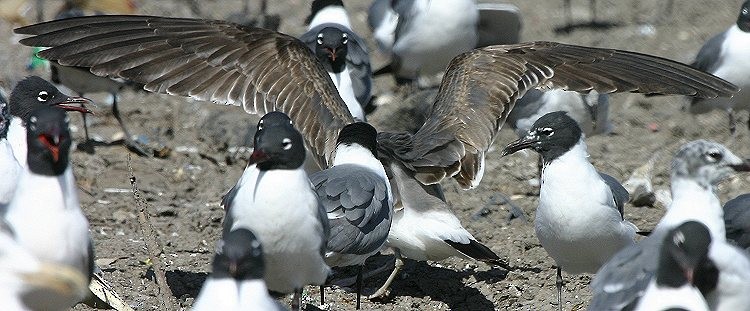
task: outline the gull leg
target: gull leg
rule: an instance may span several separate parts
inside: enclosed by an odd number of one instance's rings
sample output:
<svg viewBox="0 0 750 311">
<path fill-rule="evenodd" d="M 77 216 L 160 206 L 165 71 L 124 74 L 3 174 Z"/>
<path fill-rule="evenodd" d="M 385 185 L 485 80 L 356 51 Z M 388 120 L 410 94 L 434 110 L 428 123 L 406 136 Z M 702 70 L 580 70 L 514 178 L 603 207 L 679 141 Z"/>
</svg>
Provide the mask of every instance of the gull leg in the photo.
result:
<svg viewBox="0 0 750 311">
<path fill-rule="evenodd" d="M 94 154 L 94 146 L 93 142 L 90 138 L 89 134 L 87 118 L 87 113 L 81 112 L 81 114 L 83 121 L 83 125 L 84 129 L 85 139 L 83 143 L 78 145 L 78 149 L 83 151 L 89 154 Z M 85 108 L 85 106 L 82 102 L 80 107 Z M 83 97 L 83 94 L 79 93 L 78 96 Z"/>
<path fill-rule="evenodd" d="M 295 288 L 292 300 L 291 305 L 293 311 L 299 311 L 300 309 L 301 301 L 302 289 L 300 288 L 296 289 Z"/>
<path fill-rule="evenodd" d="M 324 285 L 320 285 L 320 299 L 321 305 L 325 304 L 324 299 Z"/>
<path fill-rule="evenodd" d="M 125 125 L 120 114 L 117 101 L 117 94 L 112 94 L 114 98 L 112 108 L 112 112 L 114 116 L 118 122 L 125 136 L 124 141 L 126 147 L 140 156 L 147 156 L 148 154 L 143 147 L 132 139 L 130 132 Z"/>
<path fill-rule="evenodd" d="M 394 249 L 395 260 L 394 265 L 394 269 L 389 276 L 384 284 L 373 294 L 368 297 L 368 299 L 373 299 L 381 297 L 385 295 L 387 291 L 391 284 L 402 268 L 404 264 L 403 260 L 398 249 Z"/>
<path fill-rule="evenodd" d="M 561 273 L 561 269 L 558 265 L 557 269 L 556 286 L 557 290 L 558 306 L 558 311 L 562 311 L 562 301 L 561 296 L 563 281 Z"/>
<path fill-rule="evenodd" d="M 362 287 L 362 275 L 363 265 L 360 265 L 358 269 L 357 277 L 356 282 L 357 293 L 356 304 L 356 309 L 359 310 L 360 308 L 361 297 Z"/>
</svg>

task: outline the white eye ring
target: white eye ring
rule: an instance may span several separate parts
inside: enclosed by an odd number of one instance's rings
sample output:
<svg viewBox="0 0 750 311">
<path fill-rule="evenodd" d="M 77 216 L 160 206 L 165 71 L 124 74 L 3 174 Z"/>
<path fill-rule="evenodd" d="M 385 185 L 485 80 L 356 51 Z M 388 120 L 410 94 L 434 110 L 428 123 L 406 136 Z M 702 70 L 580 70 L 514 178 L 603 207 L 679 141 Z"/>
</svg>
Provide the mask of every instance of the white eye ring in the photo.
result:
<svg viewBox="0 0 750 311">
<path fill-rule="evenodd" d="M 342 41 L 343 44 L 347 44 L 348 42 L 348 35 L 345 33 L 343 33 L 342 36 L 343 40 Z"/>
<path fill-rule="evenodd" d="M 32 116 L 31 116 L 29 120 L 31 124 L 32 123 L 36 123 L 38 119 L 36 118 L 38 117 Z"/>
<path fill-rule="evenodd" d="M 323 34 L 321 33 L 320 32 L 317 36 L 317 44 L 321 45 L 322 43 L 323 45 Z"/>
<path fill-rule="evenodd" d="M 47 91 L 40 91 L 38 94 L 38 98 L 37 96 L 38 101 L 42 102 L 46 102 L 49 98 L 48 95 L 49 95 Z"/>
<path fill-rule="evenodd" d="M 683 233 L 678 231 L 673 238 L 673 242 L 674 244 L 679 246 L 680 244 L 684 243 L 685 239 L 685 237 Z"/>
<path fill-rule="evenodd" d="M 282 140 L 282 144 L 283 150 L 287 150 L 291 149 L 292 145 L 291 139 L 287 138 L 285 138 Z"/>
</svg>

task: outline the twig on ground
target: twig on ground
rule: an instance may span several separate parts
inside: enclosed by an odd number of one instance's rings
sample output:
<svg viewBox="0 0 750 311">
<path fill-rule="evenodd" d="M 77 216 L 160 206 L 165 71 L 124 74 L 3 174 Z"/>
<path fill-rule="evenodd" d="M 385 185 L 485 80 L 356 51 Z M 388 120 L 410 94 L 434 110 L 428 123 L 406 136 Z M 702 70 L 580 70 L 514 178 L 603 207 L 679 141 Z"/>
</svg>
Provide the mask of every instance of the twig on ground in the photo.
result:
<svg viewBox="0 0 750 311">
<path fill-rule="evenodd" d="M 159 293 L 158 297 L 162 306 L 162 310 L 168 311 L 175 310 L 175 304 L 173 300 L 173 294 L 167 283 L 164 268 L 160 259 L 160 255 L 163 251 L 157 240 L 157 236 L 156 232 L 151 224 L 147 210 L 147 204 L 144 199 L 140 196 L 140 192 L 137 186 L 137 181 L 133 171 L 130 154 L 128 154 L 127 161 L 130 183 L 132 188 L 132 192 L 138 211 L 138 222 L 147 247 L 148 255 L 149 255 L 159 288 Z"/>
</svg>

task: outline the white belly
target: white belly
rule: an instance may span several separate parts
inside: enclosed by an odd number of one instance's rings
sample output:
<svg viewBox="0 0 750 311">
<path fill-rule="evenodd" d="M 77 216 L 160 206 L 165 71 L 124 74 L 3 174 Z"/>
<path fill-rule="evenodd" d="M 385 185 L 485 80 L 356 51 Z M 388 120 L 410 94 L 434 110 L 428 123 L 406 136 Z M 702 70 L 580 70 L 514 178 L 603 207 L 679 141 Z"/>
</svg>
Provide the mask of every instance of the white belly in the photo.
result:
<svg viewBox="0 0 750 311">
<path fill-rule="evenodd" d="M 350 74 L 349 69 L 346 69 L 340 73 L 333 73 L 329 72 L 330 77 L 334 82 L 340 95 L 346 104 L 347 108 L 354 118 L 364 121 L 365 119 L 365 114 L 363 109 L 361 105 L 356 98 L 355 93 L 354 95 L 353 85 Z"/>
<path fill-rule="evenodd" d="M 473 0 L 435 0 L 429 1 L 423 0 L 415 6 L 425 6 L 426 10 L 420 14 L 413 16 L 414 20 L 405 32 L 397 35 L 397 40 L 392 51 L 400 60 L 400 68 L 398 74 L 403 77 L 414 78 L 418 75 L 432 75 L 444 71 L 451 60 L 460 53 L 469 51 L 475 47 L 477 40 L 476 26 L 478 21 L 478 13 L 476 4 Z M 456 12 L 466 12 L 466 14 L 456 14 Z M 445 4 L 450 1 L 450 5 Z"/>
<path fill-rule="evenodd" d="M 696 113 L 704 113 L 714 109 L 724 109 L 733 108 L 737 110 L 750 110 L 750 33 L 743 32 L 735 25 L 728 30 L 726 38 L 721 50 L 721 62 L 718 68 L 712 73 L 717 76 L 726 80 L 738 86 L 741 90 L 731 98 L 719 98 L 702 101 L 694 107 L 691 107 L 691 112 Z"/>
<path fill-rule="evenodd" d="M 319 250 L 324 242 L 322 225 L 317 218 L 318 200 L 307 177 L 303 170 L 275 170 L 262 173 L 253 166 L 249 166 L 239 181 L 240 187 L 229 211 L 234 222 L 230 229 L 247 228 L 254 232 L 263 246 L 266 265 L 265 280 L 269 289 L 280 292 L 289 293 L 308 284 L 322 284 L 326 279 L 329 269 L 325 264 Z"/>
<path fill-rule="evenodd" d="M 2 206 L 9 203 L 13 196 L 22 170 L 22 168 L 14 156 L 10 143 L 5 139 L 0 139 L 0 175 L 3 178 L 0 178 L 0 206 Z"/>
</svg>

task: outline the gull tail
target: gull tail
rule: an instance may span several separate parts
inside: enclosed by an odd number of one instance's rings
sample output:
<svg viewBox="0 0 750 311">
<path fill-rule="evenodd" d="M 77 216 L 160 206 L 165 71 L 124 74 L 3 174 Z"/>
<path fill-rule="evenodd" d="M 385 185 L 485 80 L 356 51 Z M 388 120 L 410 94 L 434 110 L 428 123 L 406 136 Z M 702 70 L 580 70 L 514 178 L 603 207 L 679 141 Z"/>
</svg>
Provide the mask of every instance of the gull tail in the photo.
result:
<svg viewBox="0 0 750 311">
<path fill-rule="evenodd" d="M 449 245 L 457 250 L 462 254 L 473 259 L 481 261 L 487 263 L 497 265 L 502 265 L 504 264 L 499 256 L 486 246 L 479 242 L 471 238 L 470 243 L 466 244 L 461 243 L 449 240 L 443 240 Z"/>
</svg>

